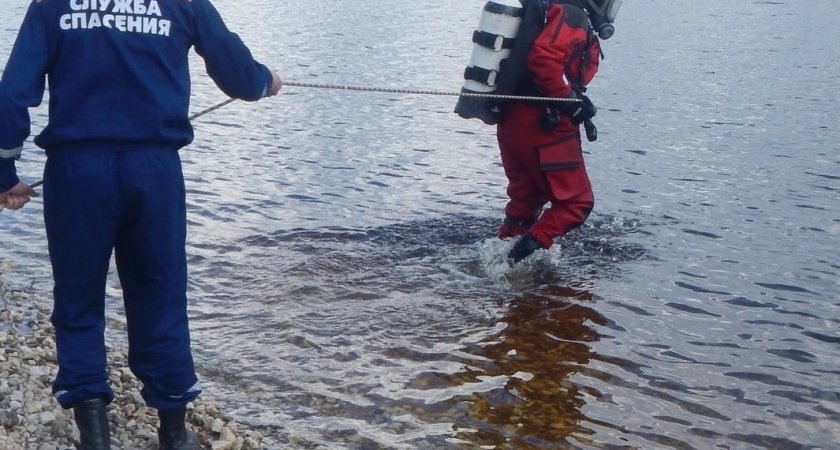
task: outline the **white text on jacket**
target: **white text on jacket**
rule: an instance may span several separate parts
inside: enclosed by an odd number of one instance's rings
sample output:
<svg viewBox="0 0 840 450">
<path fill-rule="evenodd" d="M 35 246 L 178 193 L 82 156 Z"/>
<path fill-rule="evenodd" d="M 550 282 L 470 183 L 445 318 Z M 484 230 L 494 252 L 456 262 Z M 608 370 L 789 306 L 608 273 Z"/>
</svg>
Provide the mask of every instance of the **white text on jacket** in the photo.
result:
<svg viewBox="0 0 840 450">
<path fill-rule="evenodd" d="M 125 32 L 142 33 L 169 36 L 171 25 L 169 20 L 162 18 L 162 13 L 157 0 L 152 0 L 147 3 L 145 0 L 69 0 L 70 10 L 79 11 L 62 15 L 59 22 L 60 28 L 64 30 L 92 29 L 100 27 L 106 27 Z"/>
</svg>

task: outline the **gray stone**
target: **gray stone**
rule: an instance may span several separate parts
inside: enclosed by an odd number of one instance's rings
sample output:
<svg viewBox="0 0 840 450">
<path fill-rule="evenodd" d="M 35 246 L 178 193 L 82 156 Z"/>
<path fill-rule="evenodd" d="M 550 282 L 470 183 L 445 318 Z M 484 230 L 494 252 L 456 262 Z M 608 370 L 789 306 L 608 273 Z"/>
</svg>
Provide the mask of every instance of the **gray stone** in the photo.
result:
<svg viewBox="0 0 840 450">
<path fill-rule="evenodd" d="M 8 410 L 0 411 L 0 426 L 6 428 L 10 428 L 15 427 L 21 424 L 21 417 L 16 413 Z"/>
</svg>

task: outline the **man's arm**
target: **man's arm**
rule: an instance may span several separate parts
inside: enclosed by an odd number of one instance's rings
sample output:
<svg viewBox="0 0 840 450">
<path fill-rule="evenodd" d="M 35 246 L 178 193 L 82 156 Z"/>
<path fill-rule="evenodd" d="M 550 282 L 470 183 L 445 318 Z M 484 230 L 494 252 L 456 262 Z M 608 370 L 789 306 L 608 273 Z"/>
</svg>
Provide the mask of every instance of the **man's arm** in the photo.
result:
<svg viewBox="0 0 840 450">
<path fill-rule="evenodd" d="M 15 162 L 20 156 L 24 140 L 31 134 L 31 121 L 28 108 L 39 106 L 44 96 L 49 51 L 46 41 L 46 31 L 39 4 L 34 1 L 29 7 L 0 81 L 0 192 L 5 193 L 18 185 L 19 180 L 16 174 Z"/>
<path fill-rule="evenodd" d="M 549 97 L 559 98 L 572 96 L 573 89 L 566 73 L 571 64 L 570 58 L 578 54 L 581 49 L 586 46 L 588 30 L 588 19 L 582 10 L 574 6 L 553 4 L 548 11 L 548 19 L 545 27 L 534 43 L 528 59 L 528 67 L 535 75 L 535 81 L 538 87 Z"/>
<path fill-rule="evenodd" d="M 275 94 L 280 89 L 281 83 L 279 77 L 265 66 L 254 59 L 249 49 L 238 36 L 227 28 L 221 16 L 209 0 L 192 0 L 192 5 L 196 23 L 196 52 L 204 59 L 207 72 L 221 90 L 231 97 L 251 101 Z"/>
</svg>

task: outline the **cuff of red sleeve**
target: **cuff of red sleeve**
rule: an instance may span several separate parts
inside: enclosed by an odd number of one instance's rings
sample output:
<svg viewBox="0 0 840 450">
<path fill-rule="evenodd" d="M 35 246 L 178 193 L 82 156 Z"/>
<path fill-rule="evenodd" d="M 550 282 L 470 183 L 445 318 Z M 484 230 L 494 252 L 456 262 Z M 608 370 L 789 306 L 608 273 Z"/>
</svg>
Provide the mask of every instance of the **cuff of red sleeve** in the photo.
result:
<svg viewBox="0 0 840 450">
<path fill-rule="evenodd" d="M 16 173 L 16 170 L 14 158 L 0 158 L 0 192 L 5 192 L 11 189 L 19 183 L 20 181 Z"/>
</svg>

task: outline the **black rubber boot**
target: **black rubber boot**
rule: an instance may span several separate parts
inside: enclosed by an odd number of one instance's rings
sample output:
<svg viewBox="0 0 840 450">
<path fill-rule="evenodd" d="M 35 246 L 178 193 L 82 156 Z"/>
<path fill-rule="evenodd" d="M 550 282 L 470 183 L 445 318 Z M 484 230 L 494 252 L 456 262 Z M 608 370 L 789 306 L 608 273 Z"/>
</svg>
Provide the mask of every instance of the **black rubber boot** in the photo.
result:
<svg viewBox="0 0 840 450">
<path fill-rule="evenodd" d="M 107 417 L 106 407 L 109 402 L 103 398 L 96 398 L 74 404 L 73 408 L 75 421 L 80 432 L 80 445 L 79 450 L 110 450 L 110 436 L 109 425 Z"/>
<path fill-rule="evenodd" d="M 182 407 L 174 410 L 159 410 L 158 414 L 160 421 L 160 427 L 158 433 L 160 445 L 159 450 L 200 450 L 201 448 L 197 436 L 192 432 L 186 429 L 185 417 L 186 415 L 186 407 Z"/>
<path fill-rule="evenodd" d="M 539 249 L 545 249 L 545 246 L 534 238 L 530 233 L 526 233 L 519 238 L 510 251 L 507 256 L 509 265 L 512 266 L 530 255 L 535 251 Z"/>
</svg>

